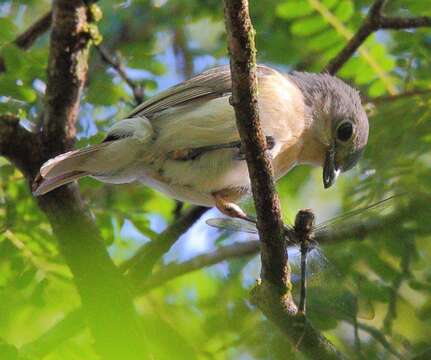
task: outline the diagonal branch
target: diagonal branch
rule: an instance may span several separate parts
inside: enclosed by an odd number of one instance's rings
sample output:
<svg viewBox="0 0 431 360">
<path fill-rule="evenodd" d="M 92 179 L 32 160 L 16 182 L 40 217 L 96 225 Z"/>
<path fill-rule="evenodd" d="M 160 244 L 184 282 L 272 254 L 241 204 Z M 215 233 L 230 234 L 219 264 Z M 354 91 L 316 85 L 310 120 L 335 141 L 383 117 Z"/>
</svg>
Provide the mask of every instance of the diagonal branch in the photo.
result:
<svg viewBox="0 0 431 360">
<path fill-rule="evenodd" d="M 52 12 L 50 11 L 41 17 L 26 30 L 18 36 L 13 42 L 17 46 L 22 49 L 26 50 L 30 48 L 37 39 L 46 32 L 47 32 L 51 25 L 52 19 Z M 0 56 L 0 73 L 5 72 L 6 70 L 4 61 Z"/>
<path fill-rule="evenodd" d="M 259 253 L 260 249 L 260 241 L 252 240 L 246 242 L 229 245 L 221 247 L 211 253 L 199 255 L 187 261 L 180 263 L 171 263 L 164 266 L 158 271 L 148 276 L 143 276 L 139 279 L 134 279 L 136 286 L 134 293 L 139 296 L 178 277 L 220 262 L 234 258 L 254 255 Z M 21 349 L 26 354 L 30 354 L 40 357 L 44 356 L 51 352 L 55 347 L 74 336 L 85 327 L 83 310 L 80 308 L 74 310 L 50 329 L 43 335 L 31 343 L 27 344 Z M 413 206 L 389 216 L 372 220 L 372 221 L 354 223 L 335 232 L 331 231 L 321 236 L 316 236 L 316 241 L 320 244 L 324 244 L 353 239 L 356 241 L 360 241 L 372 234 L 376 235 L 380 232 L 400 224 L 405 217 L 405 213 L 412 213 Z M 133 263 L 127 262 L 122 267 L 124 271 L 129 268 L 133 270 Z M 358 324 L 361 329 L 363 324 Z M 379 330 L 374 330 L 380 333 Z"/>
<path fill-rule="evenodd" d="M 141 247 L 132 258 L 121 265 L 121 270 L 127 273 L 132 282 L 137 284 L 150 275 L 154 266 L 179 238 L 183 234 L 208 210 L 208 208 L 196 206 L 190 209 L 161 233 L 155 239 Z"/>
<path fill-rule="evenodd" d="M 29 49 L 38 38 L 46 32 L 48 31 L 51 26 L 52 20 L 52 12 L 50 11 L 42 16 L 37 20 L 26 30 L 22 33 L 14 40 L 14 44 L 21 48 L 25 50 Z"/>
<path fill-rule="evenodd" d="M 387 91 L 391 94 L 395 94 L 397 91 L 395 84 L 385 69 L 381 65 L 379 61 L 373 55 L 371 51 L 367 47 L 363 46 L 358 49 L 359 53 L 369 65 L 371 69 L 372 69 L 381 80 L 385 87 Z M 320 13 L 325 20 L 335 28 L 337 32 L 341 35 L 347 40 L 351 39 L 354 35 L 344 23 L 326 6 L 322 0 L 308 0 L 311 6 Z"/>
<path fill-rule="evenodd" d="M 187 261 L 179 263 L 172 263 L 165 266 L 160 270 L 151 275 L 148 279 L 141 282 L 137 285 L 136 290 L 139 295 L 162 285 L 171 280 L 197 270 L 214 265 L 223 261 L 235 258 L 243 257 L 258 254 L 260 247 L 260 242 L 257 240 L 250 240 L 250 241 L 238 243 L 221 247 L 210 253 L 199 255 Z"/>
<path fill-rule="evenodd" d="M 118 74 L 128 85 L 132 90 L 136 105 L 138 105 L 142 103 L 144 99 L 144 90 L 142 85 L 138 84 L 129 77 L 126 72 L 124 66 L 118 56 L 115 56 L 109 53 L 107 49 L 101 45 L 97 45 L 96 47 L 103 61 L 114 69 Z"/>
<path fill-rule="evenodd" d="M 430 96 L 431 94 L 431 89 L 415 89 L 398 94 L 394 95 L 385 95 L 372 98 L 368 98 L 366 99 L 368 103 L 375 104 L 382 104 L 396 101 L 413 97 Z"/>
<path fill-rule="evenodd" d="M 381 29 L 392 30 L 408 29 L 422 27 L 431 27 L 431 17 L 425 17 L 427 16 L 410 18 L 392 17 L 388 17 L 382 14 L 383 8 L 387 0 L 375 0 L 361 26 L 341 51 L 328 63 L 323 71 L 332 74 L 337 73 L 341 68 L 353 55 L 371 34 Z"/>
<path fill-rule="evenodd" d="M 139 284 L 137 286 L 134 291 L 137 296 L 141 296 L 152 289 L 162 286 L 167 282 L 176 278 L 197 270 L 213 265 L 222 261 L 256 254 L 259 248 L 259 241 L 250 241 L 243 243 L 239 243 L 221 247 L 211 253 L 197 256 L 187 261 L 180 263 L 172 263 L 167 265 L 147 278 Z M 49 354 L 54 349 L 65 341 L 72 338 L 85 328 L 85 318 L 82 308 L 77 308 L 69 313 L 61 320 L 42 335 L 34 341 L 24 345 L 19 351 L 23 354 L 37 358 L 41 358 Z"/>
</svg>

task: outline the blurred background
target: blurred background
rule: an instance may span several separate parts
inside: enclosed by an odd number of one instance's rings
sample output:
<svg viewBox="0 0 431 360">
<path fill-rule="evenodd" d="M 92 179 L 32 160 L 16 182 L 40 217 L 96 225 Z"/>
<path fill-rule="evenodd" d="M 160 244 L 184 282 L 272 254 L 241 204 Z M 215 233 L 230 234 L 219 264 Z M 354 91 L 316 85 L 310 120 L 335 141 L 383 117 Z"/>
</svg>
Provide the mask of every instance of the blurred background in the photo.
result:
<svg viewBox="0 0 431 360">
<path fill-rule="evenodd" d="M 425 28 L 409 31 L 380 31 L 372 35 L 337 74 L 360 90 L 370 116 L 370 140 L 363 159 L 358 167 L 341 177 L 334 188 L 323 190 L 320 169 L 297 167 L 278 183 L 284 218 L 290 223 L 299 208 L 314 208 L 319 223 L 351 210 L 365 207 L 394 194 L 407 193 L 373 209 L 332 225 L 331 232 L 343 231 L 344 236 L 320 245 L 323 254 L 316 254 L 310 258 L 309 316 L 312 322 L 341 350 L 353 357 L 376 359 L 408 358 L 431 347 L 431 224 L 430 220 L 431 154 L 431 30 Z M 136 303 L 149 333 L 149 342 L 156 359 L 269 359 L 303 358 L 294 348 L 287 348 L 282 334 L 249 303 L 249 291 L 259 276 L 260 260 L 257 254 L 250 254 L 190 272 L 138 294 Z M 0 156 L 0 340 L 22 348 L 42 359 L 97 359 L 90 333 L 84 328 L 70 332 L 68 327 L 57 329 L 54 345 L 45 346 L 43 335 L 70 315 L 81 304 L 71 274 L 59 252 L 48 222 L 37 206 L 21 173 Z M 99 24 L 102 48 L 122 65 L 127 77 L 142 88 L 145 99 L 211 66 L 228 63 L 221 0 L 107 0 L 98 3 L 104 15 Z M 371 3 L 366 0 L 267 0 L 250 2 L 255 29 L 259 61 L 285 72 L 296 70 L 319 72 L 341 49 L 359 26 Z M 175 220 L 176 202 L 150 189 L 137 185 L 105 185 L 89 179 L 80 180 L 80 189 L 102 233 L 110 254 L 120 266 Z M 37 128 L 43 109 L 49 37 L 46 33 L 26 52 L 10 42 L 38 18 L 50 10 L 51 2 L 46 0 L 2 1 L 0 5 L 0 54 L 7 66 L 7 72 L 0 74 L 0 112 L 18 113 L 28 129 Z M 131 110 L 135 104 L 132 88 L 92 47 L 88 81 L 81 103 L 77 148 L 101 141 L 107 129 Z M 253 234 L 230 233 L 209 227 L 204 220 L 222 215 L 212 208 L 183 235 L 155 266 L 154 273 L 175 262 L 183 262 L 227 246 L 257 239 Z M 431 9 L 427 1 L 393 0 L 386 6 L 385 13 L 396 16 L 431 15 Z M 292 267 L 299 254 L 292 248 Z M 252 211 L 250 200 L 245 207 Z M 298 288 L 294 274 L 294 288 Z"/>
</svg>

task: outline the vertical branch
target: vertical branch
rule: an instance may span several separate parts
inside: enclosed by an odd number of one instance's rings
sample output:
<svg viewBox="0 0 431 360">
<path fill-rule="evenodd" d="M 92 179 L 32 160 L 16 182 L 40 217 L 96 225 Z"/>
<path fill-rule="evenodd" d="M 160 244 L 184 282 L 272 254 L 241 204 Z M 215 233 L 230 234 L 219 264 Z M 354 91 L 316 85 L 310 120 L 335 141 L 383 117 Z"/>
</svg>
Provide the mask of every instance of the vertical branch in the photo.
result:
<svg viewBox="0 0 431 360">
<path fill-rule="evenodd" d="M 261 244 L 261 258 L 262 262 L 261 281 L 253 290 L 252 299 L 265 315 L 281 329 L 297 349 L 311 358 L 328 359 L 338 359 L 343 357 L 332 344 L 313 328 L 304 317 L 296 315 L 296 307 L 292 299 L 290 289 L 290 272 L 287 253 L 287 245 L 285 241 L 278 196 L 275 190 L 272 165 L 266 150 L 265 136 L 260 126 L 257 98 L 256 53 L 254 42 L 254 32 L 251 22 L 248 9 L 248 0 L 225 0 L 225 19 L 228 36 L 228 43 L 232 81 L 232 104 L 235 110 L 238 130 L 244 146 L 257 215 L 257 222 Z"/>
<path fill-rule="evenodd" d="M 83 2 L 54 1 L 53 8 L 52 28 L 49 54 L 46 96 L 46 104 L 44 113 L 43 132 L 42 132 L 44 143 L 50 155 L 57 154 L 71 148 L 75 139 L 76 131 L 75 125 L 79 109 L 79 101 L 85 80 L 87 75 L 88 65 L 87 61 L 88 55 L 89 35 L 87 31 L 87 8 Z"/>
<path fill-rule="evenodd" d="M 262 242 L 262 279 L 276 286 L 282 293 L 286 292 L 287 286 L 290 280 L 287 258 L 287 246 L 285 242 L 278 195 L 275 190 L 273 175 L 273 170 L 269 155 L 266 151 L 266 140 L 260 125 L 257 97 L 256 52 L 254 42 L 254 32 L 248 12 L 248 1 L 232 0 L 234 1 L 225 0 L 225 15 L 228 38 L 228 43 L 232 81 L 232 95 L 231 102 L 235 110 L 238 130 L 244 147 L 257 215 L 259 235 Z"/>
<path fill-rule="evenodd" d="M 186 79 L 192 77 L 194 73 L 193 57 L 188 45 L 186 33 L 183 24 L 176 26 L 173 36 L 173 50 L 175 55 L 177 70 L 178 73 L 182 75 Z"/>
<path fill-rule="evenodd" d="M 60 250 L 73 274 L 75 283 L 80 295 L 85 315 L 96 342 L 96 349 L 103 359 L 147 359 L 144 347 L 143 330 L 134 307 L 132 295 L 127 283 L 110 258 L 99 232 L 83 203 L 75 186 L 69 185 L 38 198 L 39 204 L 49 219 L 60 246 Z M 87 74 L 88 55 L 91 38 L 89 29 L 91 25 L 92 15 L 91 9 L 82 1 L 54 0 L 53 5 L 52 31 L 51 35 L 45 108 L 39 164 L 30 169 L 29 181 L 31 181 L 43 161 L 59 153 L 69 150 L 74 142 L 81 94 Z"/>
</svg>

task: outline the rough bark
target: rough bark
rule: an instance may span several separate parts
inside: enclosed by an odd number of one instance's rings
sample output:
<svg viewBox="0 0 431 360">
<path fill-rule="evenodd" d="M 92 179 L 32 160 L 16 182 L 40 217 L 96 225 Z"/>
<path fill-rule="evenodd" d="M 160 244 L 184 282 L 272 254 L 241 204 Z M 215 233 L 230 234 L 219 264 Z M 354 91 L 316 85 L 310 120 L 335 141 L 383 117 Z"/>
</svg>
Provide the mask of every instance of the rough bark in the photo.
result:
<svg viewBox="0 0 431 360">
<path fill-rule="evenodd" d="M 245 151 L 257 216 L 257 222 L 260 238 L 262 242 L 262 279 L 275 285 L 283 294 L 287 289 L 290 277 L 287 260 L 287 245 L 285 240 L 278 196 L 276 192 L 271 161 L 266 149 L 266 140 L 260 125 L 257 98 L 256 53 L 254 42 L 254 31 L 248 13 L 248 1 L 229 1 L 225 0 L 225 18 L 228 37 L 228 43 L 232 81 L 232 95 L 231 102 L 234 108 L 239 132 Z"/>
<path fill-rule="evenodd" d="M 97 228 L 79 196 L 76 186 L 70 185 L 39 198 L 38 203 L 47 216 L 60 245 L 60 250 L 71 270 L 81 298 L 86 319 L 96 341 L 97 350 L 104 359 L 146 359 L 144 345 L 143 328 L 135 311 L 132 295 L 127 283 L 110 258 Z M 88 28 L 92 13 L 83 1 L 56 0 L 53 4 L 52 15 L 52 27 L 43 128 L 39 134 L 30 133 L 21 127 L 17 119 L 11 116 L 3 116 L 0 128 L 0 153 L 22 170 L 30 185 L 43 162 L 57 154 L 70 150 L 74 141 L 80 96 L 86 79 L 89 47 L 91 40 Z"/>
<path fill-rule="evenodd" d="M 297 348 L 311 358 L 330 359 L 338 359 L 343 357 L 335 347 L 309 324 L 305 317 L 296 314 L 296 307 L 292 299 L 290 289 L 290 273 L 287 252 L 287 247 L 281 215 L 278 196 L 275 189 L 271 160 L 265 150 L 266 146 L 265 139 L 259 120 L 257 92 L 256 61 L 256 52 L 254 42 L 254 33 L 249 14 L 247 0 L 225 0 L 225 19 L 228 36 L 228 43 L 232 81 L 232 104 L 235 110 L 238 130 L 245 150 L 246 157 L 257 215 L 257 223 L 261 245 L 261 258 L 262 264 L 261 279 L 254 288 L 252 292 L 252 300 L 266 316 L 286 334 L 288 340 Z"/>
</svg>

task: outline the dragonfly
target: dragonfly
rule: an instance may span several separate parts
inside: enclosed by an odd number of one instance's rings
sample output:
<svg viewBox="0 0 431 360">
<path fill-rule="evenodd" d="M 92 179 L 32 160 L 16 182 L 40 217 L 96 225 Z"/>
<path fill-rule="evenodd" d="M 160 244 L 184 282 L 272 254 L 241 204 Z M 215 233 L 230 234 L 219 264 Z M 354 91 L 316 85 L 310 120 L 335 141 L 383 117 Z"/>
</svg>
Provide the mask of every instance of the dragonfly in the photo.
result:
<svg viewBox="0 0 431 360">
<path fill-rule="evenodd" d="M 345 226 L 349 219 L 363 214 L 372 212 L 372 210 L 380 211 L 391 204 L 393 199 L 404 194 L 396 194 L 374 203 L 370 205 L 347 212 L 316 225 L 315 222 L 315 215 L 311 209 L 305 209 L 299 210 L 295 218 L 294 226 L 286 222 L 285 227 L 286 239 L 292 246 L 299 247 L 300 260 L 299 271 L 299 279 L 300 284 L 298 312 L 305 314 L 306 310 L 307 296 L 307 279 L 319 278 L 328 284 L 322 273 L 324 271 L 329 273 L 328 277 L 335 279 L 339 273 L 331 264 L 320 247 L 316 239 L 323 238 L 327 238 L 333 228 L 336 230 L 341 227 Z M 216 228 L 230 231 L 257 234 L 256 221 L 234 218 L 211 218 L 206 221 L 207 224 Z M 370 304 L 362 303 L 360 308 L 358 308 L 358 301 L 354 294 L 354 304 L 342 304 L 341 307 L 348 308 L 358 316 L 362 318 L 369 319 L 374 317 L 374 311 Z M 312 270 L 308 269 L 310 256 L 314 261 L 310 263 Z M 318 297 L 322 298 L 322 293 L 319 288 Z M 353 288 L 356 286 L 350 285 L 349 287 Z M 350 290 L 350 297 L 353 295 Z"/>
</svg>

